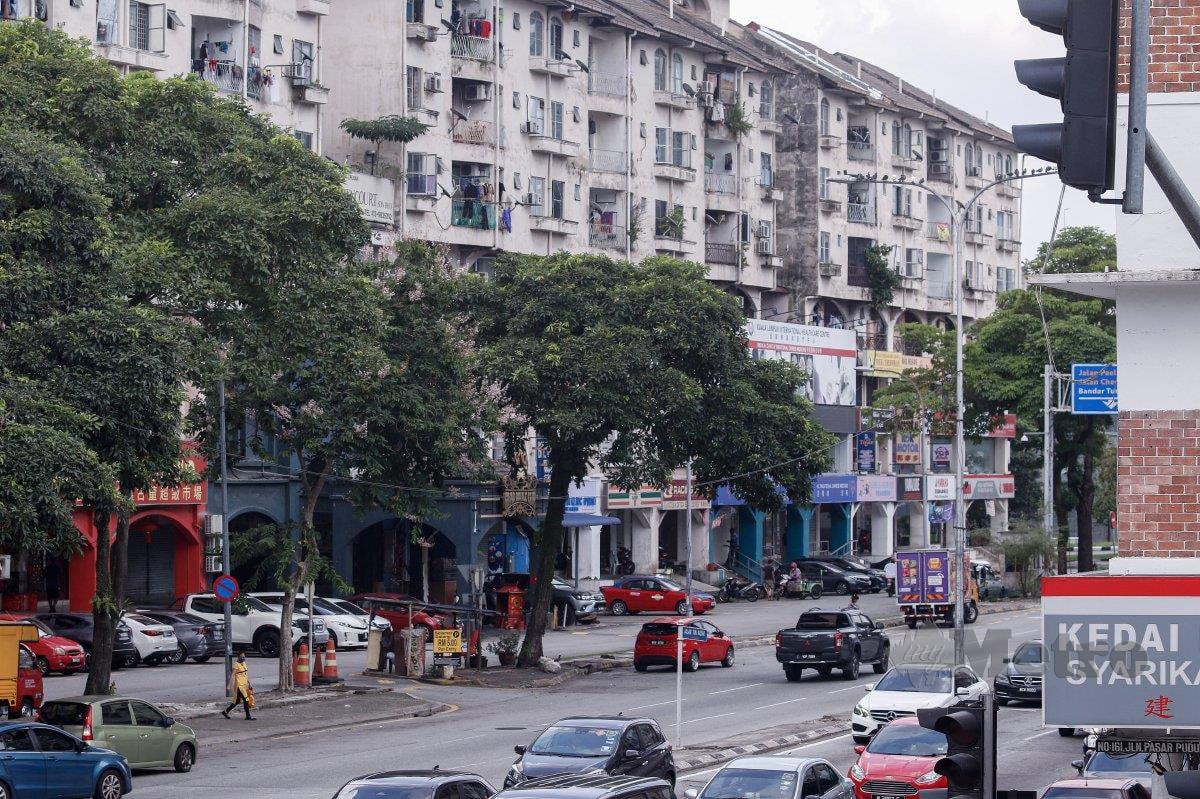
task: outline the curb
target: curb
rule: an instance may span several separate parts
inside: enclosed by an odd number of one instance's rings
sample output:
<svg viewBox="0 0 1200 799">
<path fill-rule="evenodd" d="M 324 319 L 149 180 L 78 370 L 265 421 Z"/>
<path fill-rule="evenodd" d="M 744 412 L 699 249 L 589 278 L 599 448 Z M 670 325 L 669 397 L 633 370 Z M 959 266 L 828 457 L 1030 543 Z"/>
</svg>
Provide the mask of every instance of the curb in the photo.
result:
<svg viewBox="0 0 1200 799">
<path fill-rule="evenodd" d="M 740 757 L 789 748 L 840 736 L 848 732 L 844 721 L 836 724 L 823 719 L 820 725 L 812 729 L 796 733 L 778 736 L 755 743 L 730 746 L 709 754 L 701 754 L 675 761 L 679 772 L 692 771 L 703 767 L 723 764 Z"/>
<path fill-rule="evenodd" d="M 354 686 L 278 697 L 256 699 L 255 707 L 267 709 L 338 699 L 348 696 L 390 692 L 391 689 L 366 686 Z M 182 706 L 165 703 L 158 706 L 165 708 L 171 708 L 173 717 L 179 720 L 195 719 L 218 714 L 228 702 L 223 700 L 218 702 L 213 702 L 196 705 Z"/>
</svg>

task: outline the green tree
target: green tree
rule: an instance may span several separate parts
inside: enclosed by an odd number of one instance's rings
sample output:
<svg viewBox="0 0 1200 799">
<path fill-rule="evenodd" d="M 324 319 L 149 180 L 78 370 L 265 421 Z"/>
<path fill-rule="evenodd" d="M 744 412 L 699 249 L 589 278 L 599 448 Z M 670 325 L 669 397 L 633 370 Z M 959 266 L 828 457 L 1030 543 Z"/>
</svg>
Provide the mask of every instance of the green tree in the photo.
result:
<svg viewBox="0 0 1200 799">
<path fill-rule="evenodd" d="M 876 391 L 865 421 L 874 428 L 894 432 L 952 435 L 957 412 L 956 391 L 954 379 L 955 357 L 955 333 L 920 323 L 904 323 L 897 328 L 897 337 L 905 352 L 922 354 L 930 358 L 930 366 L 911 368 Z"/>
<path fill-rule="evenodd" d="M 891 246 L 879 245 L 871 245 L 865 249 L 864 257 L 871 303 L 876 308 L 886 308 L 893 301 L 895 293 L 902 285 L 902 279 L 898 272 L 891 267 L 889 257 L 893 249 Z"/>
<path fill-rule="evenodd" d="M 737 300 L 707 282 L 702 265 L 655 257 L 637 265 L 596 256 L 563 254 L 550 257 L 506 256 L 498 261 L 492 281 L 473 280 L 469 298 L 478 363 L 484 385 L 497 388 L 506 411 L 510 445 L 531 427 L 546 440 L 551 473 L 547 514 L 537 534 L 530 622 L 519 661 L 530 666 L 541 657 L 555 558 L 563 543 L 563 516 L 569 487 L 597 463 L 619 486 L 665 485 L 673 469 L 693 458 L 697 481 L 712 495 L 718 482 L 728 482 L 750 504 L 769 511 L 780 506 L 779 485 L 799 503 L 808 499 L 810 475 L 828 468 L 831 439 L 811 418 L 811 407 L 796 394 L 806 375 L 788 364 L 750 360 Z"/>
</svg>

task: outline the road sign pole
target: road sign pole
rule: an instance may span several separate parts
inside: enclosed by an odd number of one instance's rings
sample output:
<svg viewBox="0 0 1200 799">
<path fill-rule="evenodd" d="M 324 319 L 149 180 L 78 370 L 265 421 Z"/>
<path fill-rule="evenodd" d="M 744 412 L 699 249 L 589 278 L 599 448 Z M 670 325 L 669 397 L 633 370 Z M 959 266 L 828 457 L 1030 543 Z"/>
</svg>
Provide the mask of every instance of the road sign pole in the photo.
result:
<svg viewBox="0 0 1200 799">
<path fill-rule="evenodd" d="M 1054 385 L 1053 367 L 1047 363 L 1044 367 L 1043 446 L 1043 526 L 1044 534 L 1048 541 L 1057 543 L 1056 521 L 1054 503 L 1054 419 L 1052 394 Z"/>
<path fill-rule="evenodd" d="M 683 745 L 682 736 L 682 675 L 683 653 L 683 629 L 682 625 L 677 628 L 676 686 L 676 748 L 681 749 Z"/>
<path fill-rule="evenodd" d="M 219 445 L 221 502 L 222 572 L 227 575 L 231 573 L 230 541 L 228 525 L 228 463 L 226 417 L 226 402 L 225 381 L 222 377 L 218 390 L 219 412 Z M 232 611 L 230 602 L 225 602 L 223 614 L 225 649 L 225 677 L 227 686 L 232 676 L 233 660 L 232 628 Z"/>
</svg>

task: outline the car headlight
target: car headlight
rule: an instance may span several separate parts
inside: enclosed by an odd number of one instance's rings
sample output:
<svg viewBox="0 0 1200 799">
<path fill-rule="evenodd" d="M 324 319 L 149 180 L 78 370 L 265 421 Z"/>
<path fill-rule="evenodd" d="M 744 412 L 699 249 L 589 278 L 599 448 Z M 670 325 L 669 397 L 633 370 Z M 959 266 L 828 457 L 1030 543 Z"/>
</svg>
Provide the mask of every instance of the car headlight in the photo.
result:
<svg viewBox="0 0 1200 799">
<path fill-rule="evenodd" d="M 864 703 L 860 702 L 854 707 L 853 712 L 854 715 L 861 716 L 865 717 L 869 715 L 866 707 Z"/>
<path fill-rule="evenodd" d="M 54 654 L 61 656 L 67 655 L 67 650 L 64 648 L 55 646 L 53 649 Z"/>
<path fill-rule="evenodd" d="M 918 777 L 915 781 L 919 785 L 928 785 L 934 783 L 942 776 L 935 771 L 930 771 Z"/>
<path fill-rule="evenodd" d="M 849 769 L 849 776 L 856 781 L 860 781 L 864 778 L 865 774 L 863 770 L 857 762 Z"/>
<path fill-rule="evenodd" d="M 1008 676 L 1004 674 L 998 674 L 995 679 L 997 683 L 1007 684 L 1011 681 Z"/>
<path fill-rule="evenodd" d="M 519 762 L 512 765 L 508 773 L 507 778 L 513 782 L 516 783 L 524 780 L 524 776 Z"/>
</svg>

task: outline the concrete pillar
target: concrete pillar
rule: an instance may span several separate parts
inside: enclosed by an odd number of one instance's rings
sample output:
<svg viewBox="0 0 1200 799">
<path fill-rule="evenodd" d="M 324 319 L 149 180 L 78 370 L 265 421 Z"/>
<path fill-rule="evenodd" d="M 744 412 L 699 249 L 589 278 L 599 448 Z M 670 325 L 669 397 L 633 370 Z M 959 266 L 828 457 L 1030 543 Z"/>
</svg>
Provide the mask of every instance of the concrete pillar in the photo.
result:
<svg viewBox="0 0 1200 799">
<path fill-rule="evenodd" d="M 928 547 L 929 540 L 928 502 L 909 502 L 910 536 L 910 547 L 915 549 Z"/>
<path fill-rule="evenodd" d="M 663 513 L 657 508 L 636 509 L 631 512 L 632 556 L 636 571 L 640 573 L 653 573 L 658 567 L 659 530 L 662 520 Z"/>
<path fill-rule="evenodd" d="M 757 561 L 762 561 L 763 525 L 766 514 L 746 506 L 742 506 L 738 509 L 739 523 L 739 551 L 742 556 Z"/>
<path fill-rule="evenodd" d="M 896 510 L 896 504 L 889 502 L 871 503 L 871 536 L 872 548 L 871 557 L 873 561 L 891 556 L 894 552 L 894 521 Z"/>
<path fill-rule="evenodd" d="M 567 530 L 569 543 L 574 553 L 575 565 L 579 579 L 598 579 L 600 572 L 600 526 L 589 526 Z M 571 580 L 575 575 L 571 574 L 566 577 Z"/>
<path fill-rule="evenodd" d="M 831 527 L 829 548 L 830 552 L 846 552 L 852 529 L 853 503 L 843 503 L 832 507 Z"/>
<path fill-rule="evenodd" d="M 789 509 L 788 515 L 786 559 L 789 561 L 804 557 L 809 554 L 809 538 L 814 510 L 813 506 L 797 506 L 793 505 Z"/>
<path fill-rule="evenodd" d="M 692 533 L 691 537 L 692 549 L 691 569 L 695 572 L 703 572 L 708 563 L 713 560 L 710 555 L 708 523 L 710 512 L 706 510 L 692 510 Z M 686 521 L 685 514 L 681 514 L 681 523 L 685 526 L 680 534 L 681 538 L 686 535 Z"/>
<path fill-rule="evenodd" d="M 993 501 L 995 513 L 990 519 L 990 531 L 993 533 L 1000 533 L 1009 530 L 1009 500 L 1005 499 L 998 499 Z M 1107 524 L 1107 519 L 1097 521 Z"/>
</svg>

